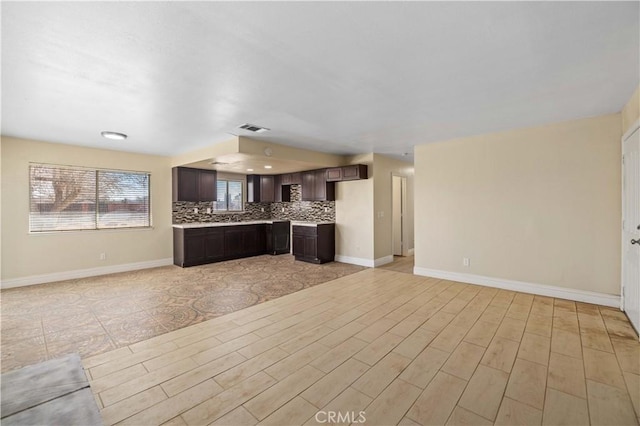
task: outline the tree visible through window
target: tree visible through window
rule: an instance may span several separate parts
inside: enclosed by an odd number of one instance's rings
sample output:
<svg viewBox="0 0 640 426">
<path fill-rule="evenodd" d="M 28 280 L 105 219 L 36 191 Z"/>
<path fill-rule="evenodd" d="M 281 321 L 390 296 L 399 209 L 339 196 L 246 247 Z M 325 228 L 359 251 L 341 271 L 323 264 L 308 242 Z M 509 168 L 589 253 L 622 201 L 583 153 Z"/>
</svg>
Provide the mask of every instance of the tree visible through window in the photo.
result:
<svg viewBox="0 0 640 426">
<path fill-rule="evenodd" d="M 243 181 L 224 180 L 218 179 L 217 182 L 217 194 L 215 206 L 215 211 L 243 211 Z"/>
<path fill-rule="evenodd" d="M 142 172 L 92 169 L 51 165 L 30 164 L 30 232 L 143 227 L 150 227 L 150 174 Z"/>
</svg>

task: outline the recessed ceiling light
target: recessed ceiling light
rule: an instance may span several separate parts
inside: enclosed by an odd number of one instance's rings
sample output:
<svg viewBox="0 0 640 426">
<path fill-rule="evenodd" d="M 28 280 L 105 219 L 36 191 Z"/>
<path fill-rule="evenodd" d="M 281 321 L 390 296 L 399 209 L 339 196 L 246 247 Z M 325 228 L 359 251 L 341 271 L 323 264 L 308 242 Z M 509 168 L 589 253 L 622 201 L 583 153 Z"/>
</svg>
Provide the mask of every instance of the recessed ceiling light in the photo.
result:
<svg viewBox="0 0 640 426">
<path fill-rule="evenodd" d="M 102 131 L 101 134 L 104 138 L 115 140 L 123 140 L 127 138 L 127 135 L 123 133 L 116 132 L 110 131 Z"/>
<path fill-rule="evenodd" d="M 272 166 L 270 165 L 265 165 L 264 168 L 267 169 L 272 169 Z"/>
<path fill-rule="evenodd" d="M 251 172 L 255 170 L 253 168 L 249 168 L 248 167 L 247 171 Z"/>
</svg>

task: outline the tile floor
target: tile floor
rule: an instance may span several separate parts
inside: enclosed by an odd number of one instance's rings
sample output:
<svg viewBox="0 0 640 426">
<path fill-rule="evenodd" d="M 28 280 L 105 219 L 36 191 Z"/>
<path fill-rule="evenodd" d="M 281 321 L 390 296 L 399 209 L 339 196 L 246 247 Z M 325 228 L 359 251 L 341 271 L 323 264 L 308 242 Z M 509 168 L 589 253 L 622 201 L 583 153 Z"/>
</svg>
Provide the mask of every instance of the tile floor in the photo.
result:
<svg viewBox="0 0 640 426">
<path fill-rule="evenodd" d="M 637 424 L 640 411 L 640 343 L 624 315 L 617 309 L 415 276 L 379 268 L 363 270 L 336 280 L 82 360 L 105 424 L 159 425 L 212 424 L 235 425 L 272 424 L 276 425 L 323 424 L 330 412 L 339 412 L 344 423 L 361 421 L 360 412 L 368 425 L 465 424 L 535 424 L 612 425 Z"/>
<path fill-rule="evenodd" d="M 2 354 L 1 370 L 4 372 L 70 353 L 78 353 L 84 357 L 102 353 L 251 306 L 365 269 L 358 266 L 335 262 L 323 265 L 317 265 L 296 261 L 289 255 L 273 256 L 266 255 L 183 269 L 173 266 L 5 290 L 1 291 L 2 309 L 0 318 Z"/>
<path fill-rule="evenodd" d="M 399 256 L 394 256 L 394 261 L 388 264 L 381 266 L 380 268 L 393 271 L 406 273 L 413 274 L 414 262 L 414 256 L 405 256 L 407 257 Z"/>
</svg>

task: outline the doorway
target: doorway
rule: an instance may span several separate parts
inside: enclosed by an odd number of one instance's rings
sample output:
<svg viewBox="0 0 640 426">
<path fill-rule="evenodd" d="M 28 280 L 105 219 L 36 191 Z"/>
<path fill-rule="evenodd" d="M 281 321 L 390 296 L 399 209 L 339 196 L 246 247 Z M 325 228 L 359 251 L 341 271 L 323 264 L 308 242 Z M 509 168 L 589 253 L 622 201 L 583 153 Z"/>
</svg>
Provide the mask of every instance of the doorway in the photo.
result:
<svg viewBox="0 0 640 426">
<path fill-rule="evenodd" d="M 622 307 L 636 331 L 640 333 L 640 127 L 640 120 L 623 138 L 622 144 L 623 158 L 622 166 L 623 174 L 623 191 L 622 198 L 623 202 L 622 211 L 623 215 L 622 240 Z"/>
<path fill-rule="evenodd" d="M 393 252 L 393 256 L 407 256 L 408 252 L 407 243 L 404 236 L 406 228 L 405 225 L 407 177 L 392 175 L 392 230 Z"/>
</svg>

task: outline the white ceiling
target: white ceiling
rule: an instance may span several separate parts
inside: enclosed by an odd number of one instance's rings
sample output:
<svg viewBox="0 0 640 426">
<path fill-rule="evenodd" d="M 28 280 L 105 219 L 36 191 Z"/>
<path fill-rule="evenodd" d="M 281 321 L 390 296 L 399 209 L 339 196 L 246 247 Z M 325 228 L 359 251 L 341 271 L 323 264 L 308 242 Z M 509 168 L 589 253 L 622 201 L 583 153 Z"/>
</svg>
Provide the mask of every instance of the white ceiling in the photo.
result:
<svg viewBox="0 0 640 426">
<path fill-rule="evenodd" d="M 337 154 L 376 152 L 400 156 L 417 144 L 463 136 L 618 112 L 639 83 L 639 2 L 451 2 L 285 2 L 2 2 L 2 131 L 4 135 L 137 152 L 174 155 L 229 139 L 229 133 Z M 242 133 L 236 127 L 246 122 L 273 129 L 263 134 Z M 102 129 L 128 133 L 127 141 L 109 141 L 100 137 Z"/>
</svg>

